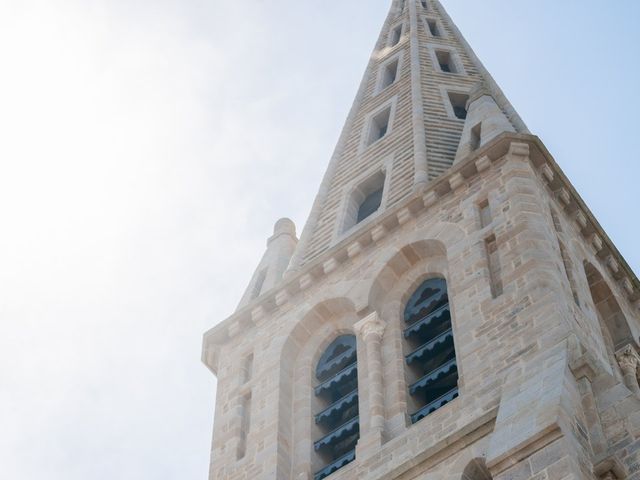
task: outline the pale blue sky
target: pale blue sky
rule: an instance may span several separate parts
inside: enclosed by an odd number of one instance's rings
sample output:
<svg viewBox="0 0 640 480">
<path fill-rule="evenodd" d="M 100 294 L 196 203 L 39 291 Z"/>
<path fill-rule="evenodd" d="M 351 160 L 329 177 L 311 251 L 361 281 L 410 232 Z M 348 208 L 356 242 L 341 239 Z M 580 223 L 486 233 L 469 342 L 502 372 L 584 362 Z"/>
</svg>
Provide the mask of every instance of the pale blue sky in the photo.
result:
<svg viewBox="0 0 640 480">
<path fill-rule="evenodd" d="M 202 480 L 206 479 L 215 389 L 214 377 L 199 363 L 201 333 L 232 312 L 259 259 L 276 218 L 290 215 L 301 229 L 391 0 L 325 0 L 320 3 L 295 0 L 0 0 L 0 256 L 0 463 L 4 477 L 19 480 Z M 638 194 L 640 138 L 636 125 L 640 63 L 640 1 L 540 0 L 533 2 L 506 0 L 444 0 L 445 6 L 532 131 L 540 136 L 635 271 L 640 268 Z"/>
</svg>

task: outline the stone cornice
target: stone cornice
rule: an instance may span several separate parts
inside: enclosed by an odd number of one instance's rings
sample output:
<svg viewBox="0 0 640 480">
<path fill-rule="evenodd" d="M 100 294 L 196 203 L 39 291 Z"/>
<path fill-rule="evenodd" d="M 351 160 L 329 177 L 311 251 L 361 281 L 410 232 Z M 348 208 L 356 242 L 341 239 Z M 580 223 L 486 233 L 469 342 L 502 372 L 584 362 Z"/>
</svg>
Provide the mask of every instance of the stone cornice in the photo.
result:
<svg viewBox="0 0 640 480">
<path fill-rule="evenodd" d="M 297 297 L 337 271 L 340 265 L 365 252 L 413 218 L 423 215 L 442 198 L 450 194 L 509 153 L 516 156 L 528 157 L 532 164 L 559 204 L 575 222 L 578 230 L 592 247 L 603 266 L 618 283 L 631 302 L 640 300 L 640 282 L 539 138 L 528 134 L 504 133 L 461 161 L 422 189 L 417 190 L 409 197 L 380 215 L 375 223 L 365 225 L 334 245 L 313 261 L 306 264 L 293 276 L 287 278 L 205 333 L 203 337 L 202 361 L 217 374 L 217 345 L 224 344 L 240 332 L 244 332 L 286 309 L 295 302 Z"/>
</svg>

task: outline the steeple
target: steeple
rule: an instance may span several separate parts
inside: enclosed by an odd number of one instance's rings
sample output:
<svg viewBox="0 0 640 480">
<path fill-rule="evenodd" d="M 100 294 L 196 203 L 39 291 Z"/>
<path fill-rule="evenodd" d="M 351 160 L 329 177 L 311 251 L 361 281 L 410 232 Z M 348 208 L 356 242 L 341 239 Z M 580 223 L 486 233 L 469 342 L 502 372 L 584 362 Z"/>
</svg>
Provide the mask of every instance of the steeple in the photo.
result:
<svg viewBox="0 0 640 480">
<path fill-rule="evenodd" d="M 538 137 L 532 135 L 437 0 L 394 0 L 299 241 L 289 219 L 278 220 L 262 259 L 236 312 L 204 335 L 202 358 L 218 379 L 210 480 L 437 479 L 631 479 L 640 459 L 640 432 L 640 283 Z"/>
<path fill-rule="evenodd" d="M 290 275 L 357 230 L 358 226 L 352 217 L 362 193 L 362 185 L 376 181 L 375 189 L 382 188 L 382 200 L 376 214 L 392 207 L 448 170 L 457 158 L 464 156 L 473 145 L 474 135 L 481 131 L 481 145 L 504 131 L 527 133 L 528 129 L 451 20 L 439 1 L 416 1 L 394 0 L 375 46 L 352 107 L 324 177 L 289 267 Z"/>
</svg>

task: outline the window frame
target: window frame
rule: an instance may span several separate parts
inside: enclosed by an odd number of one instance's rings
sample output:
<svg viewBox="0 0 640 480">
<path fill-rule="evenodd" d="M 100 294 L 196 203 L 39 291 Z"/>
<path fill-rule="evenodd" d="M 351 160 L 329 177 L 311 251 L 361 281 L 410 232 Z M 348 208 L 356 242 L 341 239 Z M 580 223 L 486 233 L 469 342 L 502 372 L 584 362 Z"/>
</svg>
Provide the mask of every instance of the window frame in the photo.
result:
<svg viewBox="0 0 640 480">
<path fill-rule="evenodd" d="M 359 154 L 361 154 L 365 151 L 368 150 L 393 134 L 394 128 L 394 124 L 398 95 L 394 95 L 394 96 L 367 114 L 364 120 L 359 149 Z M 371 130 L 373 126 L 372 122 L 376 117 L 389 108 L 389 117 L 386 131 L 384 135 L 374 140 L 371 140 Z"/>
<path fill-rule="evenodd" d="M 393 24 L 389 29 L 387 36 L 386 48 L 391 49 L 395 48 L 402 43 L 405 35 L 405 24 L 404 20 L 402 20 Z M 400 30 L 397 42 L 393 43 L 392 42 L 394 34 L 399 27 Z"/>
<path fill-rule="evenodd" d="M 440 89 L 443 104 L 449 118 L 454 119 L 457 121 L 464 122 L 467 120 L 465 119 L 461 119 L 456 116 L 454 110 L 449 94 L 451 93 L 454 94 L 463 95 L 469 97 L 470 95 L 470 90 L 462 88 L 445 86 L 441 86 Z"/>
<path fill-rule="evenodd" d="M 444 274 L 431 273 L 427 275 L 420 275 L 403 294 L 399 315 L 400 335 L 402 339 L 403 375 L 405 386 L 406 403 L 407 409 L 405 413 L 408 428 L 418 423 L 425 418 L 436 413 L 463 395 L 463 386 L 459 352 L 457 342 L 454 307 L 448 280 Z M 443 280 L 447 299 L 447 303 L 449 314 L 449 327 L 445 332 L 450 330 L 452 346 L 453 357 L 441 363 L 434 371 L 444 366 L 453 360 L 456 365 L 456 387 L 447 391 L 443 396 L 447 395 L 456 390 L 455 396 L 444 404 L 421 418 L 413 421 L 412 417 L 416 415 L 430 403 L 428 402 L 423 405 L 416 404 L 410 392 L 410 387 L 417 384 L 421 377 L 411 383 L 410 376 L 415 375 L 406 359 L 424 346 L 438 338 L 438 334 L 416 349 L 412 348 L 411 344 L 405 337 L 404 331 L 412 325 L 417 325 L 422 319 L 408 325 L 406 318 L 406 312 L 410 302 L 426 283 L 435 280 Z M 425 318 L 439 311 L 444 305 L 430 311 Z M 417 406 L 417 410 L 411 411 Z"/>
<path fill-rule="evenodd" d="M 358 341 L 354 332 L 335 332 L 318 350 L 312 366 L 311 378 L 313 405 L 321 409 L 312 408 L 312 419 L 317 426 L 316 431 L 321 435 L 316 438 L 312 437 L 312 445 L 322 442 L 330 433 L 354 422 L 358 423 L 358 432 L 353 449 L 343 452 L 328 462 L 321 452 L 322 448 L 330 444 L 325 443 L 323 447 L 313 448 L 316 459 L 315 463 L 320 464 L 321 468 L 313 467 L 312 478 L 325 478 L 345 467 L 355 460 L 357 443 L 361 436 L 360 429 L 360 402 L 356 401 L 355 405 L 347 405 L 347 412 L 355 406 L 355 414 L 345 420 L 337 426 L 322 428 L 316 418 L 337 402 L 322 400 L 318 393 L 317 388 L 332 379 L 343 370 L 355 368 L 355 389 L 342 396 L 338 402 L 350 396 L 355 390 L 357 399 L 360 394 L 358 356 Z M 344 368 L 335 367 L 337 371 L 320 379 L 318 371 L 330 348 L 343 337 L 350 337 L 355 360 L 348 362 Z M 322 476 L 322 472 L 347 455 L 351 455 L 353 458 L 336 469 Z M 355 434 L 348 433 L 345 439 Z M 334 358 L 338 358 L 343 354 L 339 353 Z M 337 440 L 338 444 L 343 440 Z"/>
<path fill-rule="evenodd" d="M 430 55 L 435 71 L 444 75 L 461 76 L 466 76 L 467 74 L 460 57 L 455 48 L 440 44 L 433 44 L 428 47 Z M 441 69 L 439 60 L 437 56 L 437 52 L 445 52 L 449 54 L 451 63 L 455 66 L 455 71 L 449 72 L 444 71 Z"/>
<path fill-rule="evenodd" d="M 422 18 L 424 28 L 429 38 L 442 39 L 447 39 L 448 37 L 443 27 L 442 22 L 438 18 L 428 15 L 423 15 Z M 428 22 L 435 22 L 437 31 L 438 31 L 439 35 L 433 35 L 430 28 Z"/>
<path fill-rule="evenodd" d="M 357 177 L 344 187 L 339 206 L 334 229 L 332 241 L 332 245 L 337 243 L 354 232 L 368 225 L 386 210 L 390 191 L 393 161 L 393 155 L 385 158 L 381 164 L 370 169 Z M 382 197 L 380 205 L 377 210 L 370 215 L 359 222 L 355 222 L 353 217 L 349 216 L 352 205 L 354 194 L 363 184 L 378 174 L 382 174 L 384 178 L 382 186 Z M 357 216 L 357 207 L 354 212 Z"/>
<path fill-rule="evenodd" d="M 387 90 L 394 85 L 399 82 L 404 61 L 404 56 L 402 50 L 390 56 L 379 65 L 375 88 L 374 91 L 374 96 L 375 96 L 382 92 Z M 394 81 L 383 87 L 383 82 L 387 67 L 397 60 L 397 66 Z"/>
</svg>

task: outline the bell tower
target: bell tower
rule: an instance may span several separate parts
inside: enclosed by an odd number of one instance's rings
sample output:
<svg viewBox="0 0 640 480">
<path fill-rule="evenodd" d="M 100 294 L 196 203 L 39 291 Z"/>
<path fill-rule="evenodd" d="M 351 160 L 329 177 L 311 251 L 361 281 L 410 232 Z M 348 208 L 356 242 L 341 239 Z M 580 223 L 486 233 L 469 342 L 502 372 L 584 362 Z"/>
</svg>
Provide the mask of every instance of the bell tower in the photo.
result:
<svg viewBox="0 0 640 480">
<path fill-rule="evenodd" d="M 637 479 L 640 474 L 640 283 L 539 138 L 531 134 L 500 88 L 478 59 L 438 0 L 394 0 L 299 240 L 291 220 L 278 220 L 263 256 L 234 314 L 204 334 L 202 360 L 218 378 L 210 479 L 442 479 L 483 480 Z"/>
</svg>

